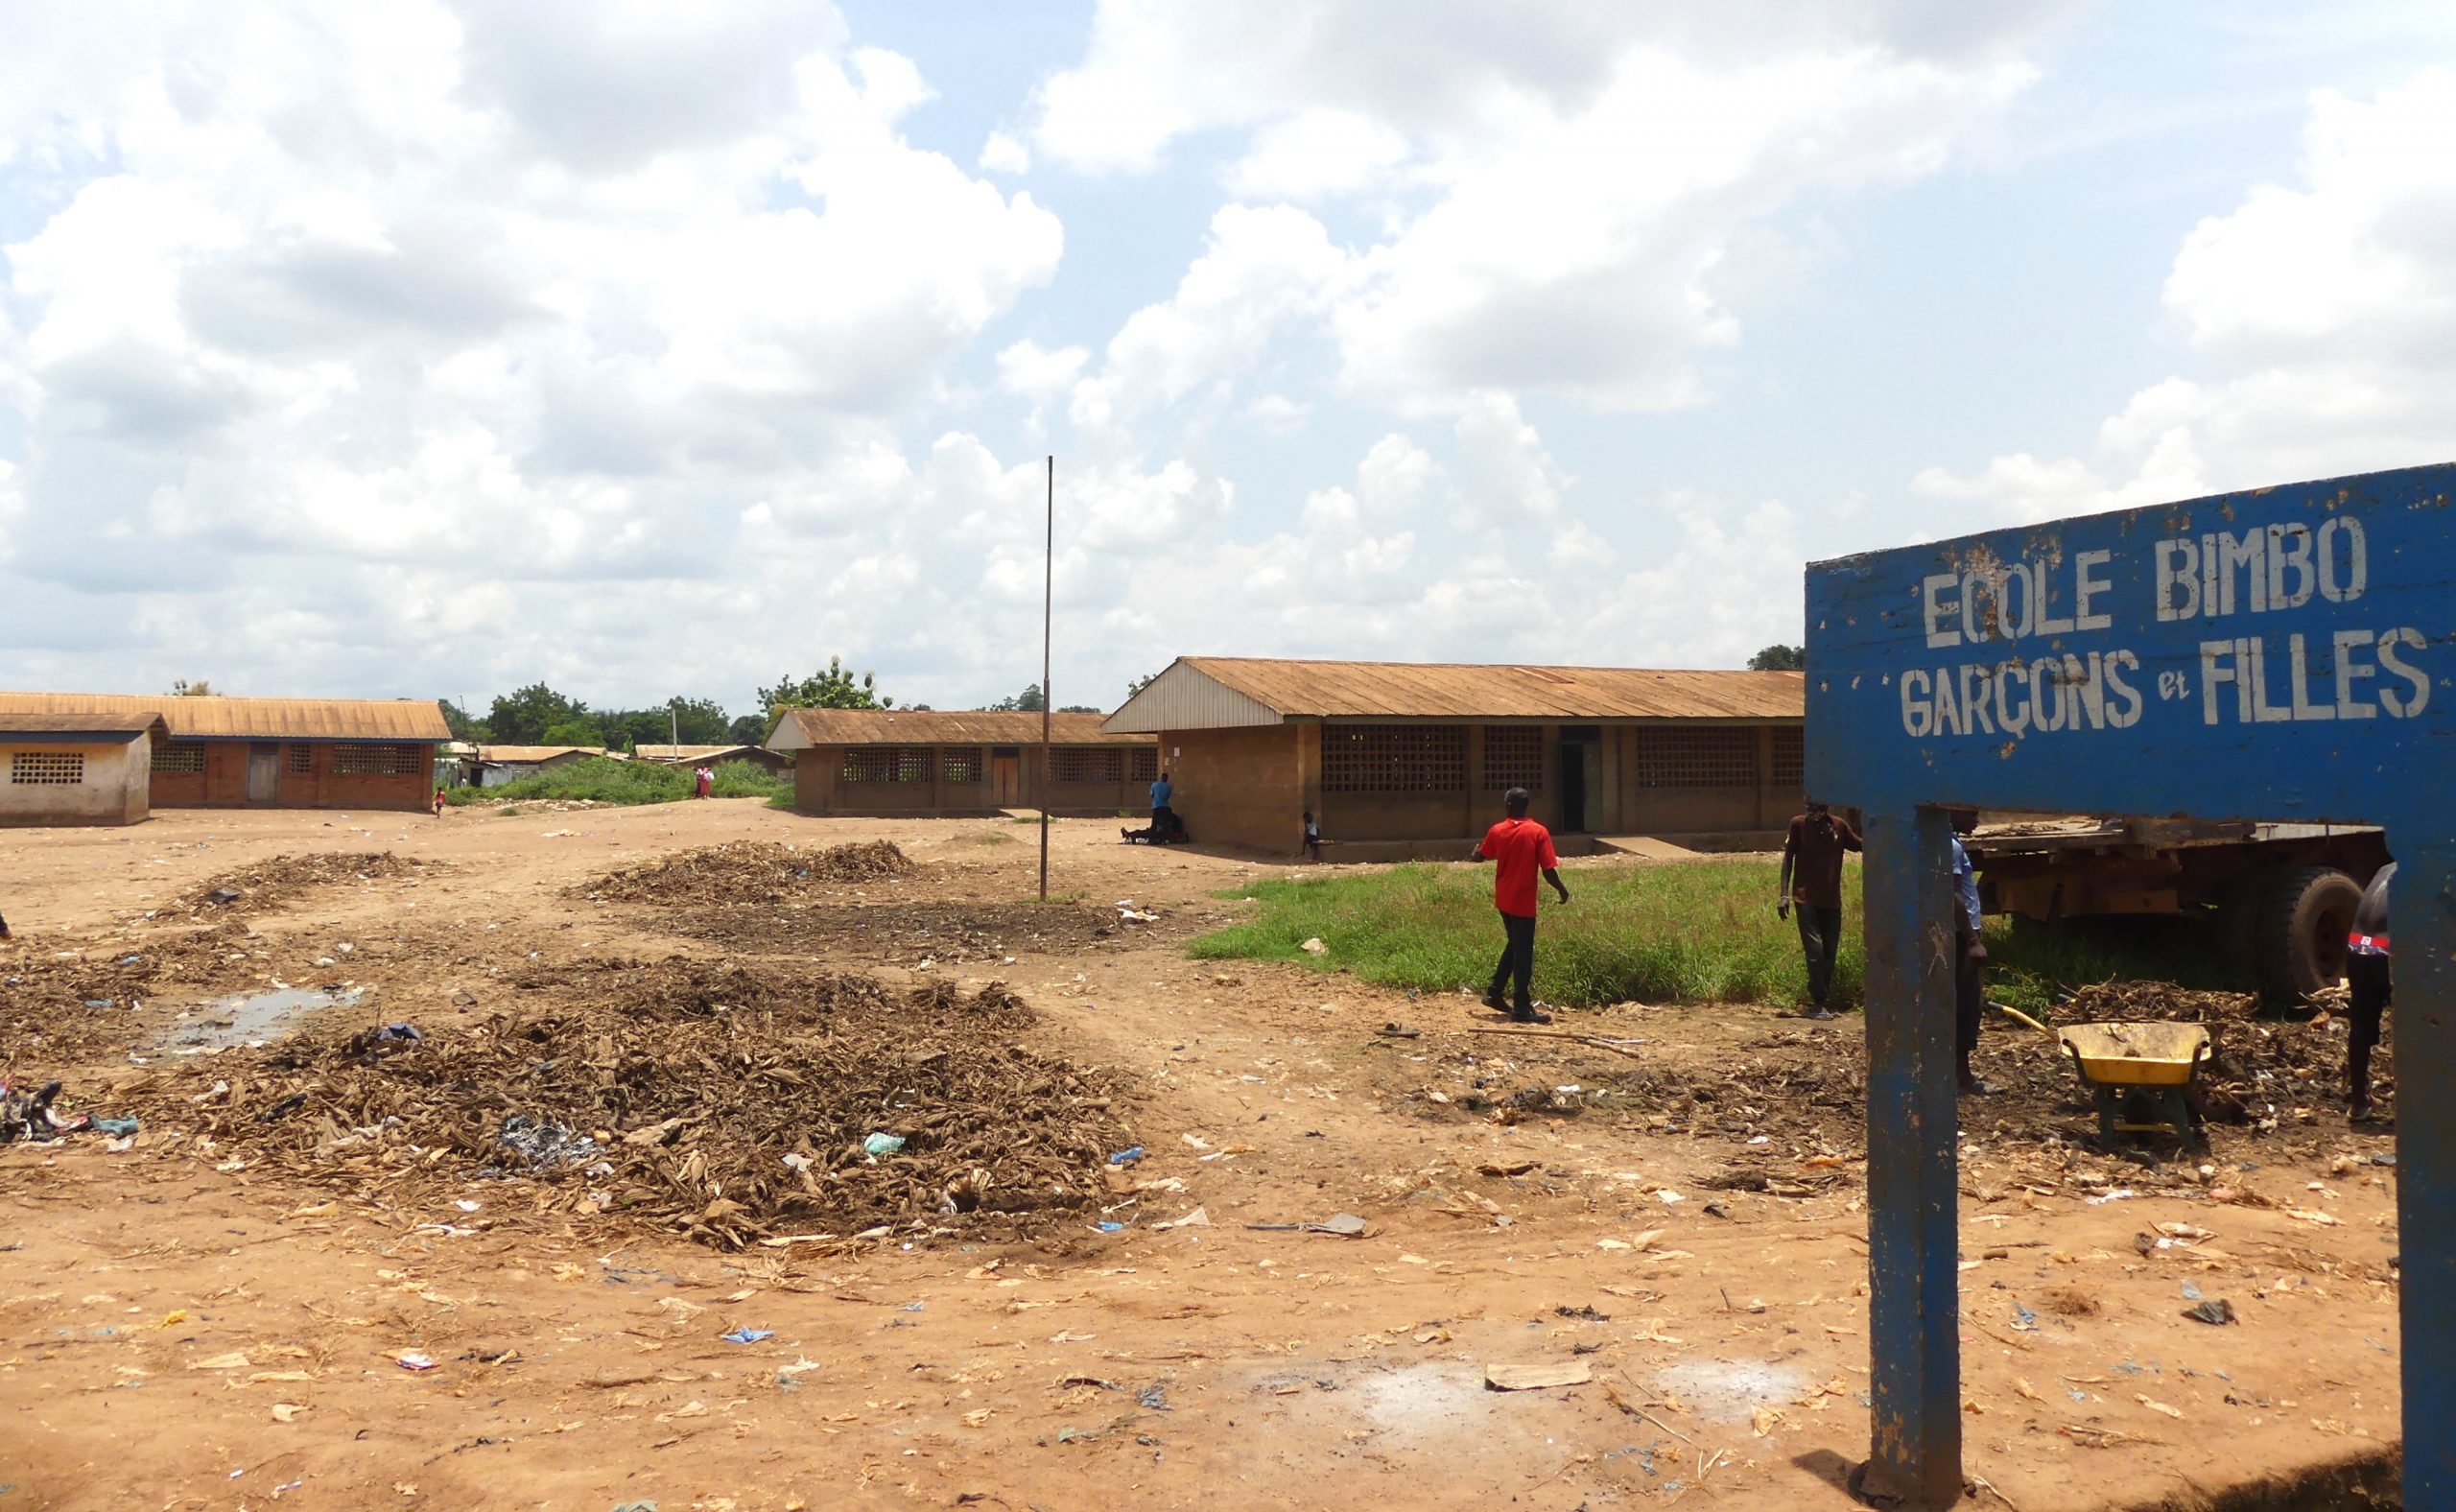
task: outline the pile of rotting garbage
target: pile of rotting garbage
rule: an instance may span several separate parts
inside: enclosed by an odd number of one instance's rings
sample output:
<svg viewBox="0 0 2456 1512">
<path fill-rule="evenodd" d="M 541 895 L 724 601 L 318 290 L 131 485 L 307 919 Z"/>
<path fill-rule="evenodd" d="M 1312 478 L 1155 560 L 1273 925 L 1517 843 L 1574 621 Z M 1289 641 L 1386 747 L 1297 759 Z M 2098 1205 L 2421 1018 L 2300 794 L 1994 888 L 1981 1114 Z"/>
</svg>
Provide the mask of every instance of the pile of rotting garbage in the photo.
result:
<svg viewBox="0 0 2456 1512">
<path fill-rule="evenodd" d="M 249 1164 L 390 1204 L 472 1193 L 471 1183 L 517 1183 L 534 1209 L 681 1233 L 713 1245 L 956 1232 L 1030 1236 L 1103 1198 L 1105 1153 L 1130 1144 L 1109 1077 L 1021 1045 L 1034 1014 L 1000 983 L 966 993 L 944 981 L 900 990 L 860 974 L 756 969 L 677 959 L 608 970 L 559 1004 L 419 1032 L 299 1033 L 276 1045 L 164 1069 L 130 1088 L 161 1149 Z"/>
</svg>

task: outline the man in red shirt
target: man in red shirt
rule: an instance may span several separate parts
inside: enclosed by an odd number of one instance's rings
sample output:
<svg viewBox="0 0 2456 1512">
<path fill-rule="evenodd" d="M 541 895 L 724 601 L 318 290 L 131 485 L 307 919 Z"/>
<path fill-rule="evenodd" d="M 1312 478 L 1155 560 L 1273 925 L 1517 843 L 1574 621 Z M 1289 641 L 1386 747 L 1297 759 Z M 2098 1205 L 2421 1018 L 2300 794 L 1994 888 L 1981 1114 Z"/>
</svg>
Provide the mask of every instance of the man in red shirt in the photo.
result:
<svg viewBox="0 0 2456 1512">
<path fill-rule="evenodd" d="M 1570 898 L 1557 872 L 1558 860 L 1551 835 L 1544 825 L 1526 816 L 1531 795 L 1523 789 L 1511 789 L 1504 796 L 1507 818 L 1492 827 L 1469 860 L 1497 862 L 1495 899 L 1505 930 L 1505 945 L 1482 1002 L 1518 1023 L 1550 1023 L 1550 1018 L 1534 1007 L 1531 996 L 1534 939 L 1539 894 L 1537 881 L 1539 872 L 1566 905 Z M 1514 999 L 1505 1004 L 1501 996 L 1505 982 L 1514 984 Z"/>
</svg>

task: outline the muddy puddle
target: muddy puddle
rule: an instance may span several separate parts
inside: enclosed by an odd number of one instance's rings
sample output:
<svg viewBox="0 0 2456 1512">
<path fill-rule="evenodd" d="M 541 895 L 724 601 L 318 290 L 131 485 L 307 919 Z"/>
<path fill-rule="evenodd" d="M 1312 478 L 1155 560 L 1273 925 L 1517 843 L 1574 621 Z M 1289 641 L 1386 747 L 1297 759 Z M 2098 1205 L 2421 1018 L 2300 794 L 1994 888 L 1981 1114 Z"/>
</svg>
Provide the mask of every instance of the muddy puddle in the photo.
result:
<svg viewBox="0 0 2456 1512">
<path fill-rule="evenodd" d="M 355 987 L 286 988 L 224 998 L 196 1010 L 170 1029 L 159 1045 L 175 1052 L 206 1051 L 261 1044 L 287 1031 L 299 1016 L 324 1007 L 355 1005 L 364 997 L 364 989 Z"/>
</svg>

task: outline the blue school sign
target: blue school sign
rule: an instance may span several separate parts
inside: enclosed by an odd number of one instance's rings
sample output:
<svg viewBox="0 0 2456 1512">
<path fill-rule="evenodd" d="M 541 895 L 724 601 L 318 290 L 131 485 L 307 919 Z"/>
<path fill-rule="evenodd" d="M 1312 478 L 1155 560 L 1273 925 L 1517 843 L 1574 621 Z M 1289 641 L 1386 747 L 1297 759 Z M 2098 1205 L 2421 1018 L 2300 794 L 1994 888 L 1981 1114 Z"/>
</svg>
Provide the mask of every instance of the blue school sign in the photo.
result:
<svg viewBox="0 0 2456 1512">
<path fill-rule="evenodd" d="M 1807 787 L 1815 796 L 1865 810 L 1874 1482 L 1938 1506 L 1961 1493 L 1948 808 L 2381 824 L 2400 863 L 2394 922 L 2404 1435 L 2406 1506 L 2456 1509 L 2456 466 L 2436 466 L 2230 494 L 1816 563 L 1807 570 Z"/>
</svg>

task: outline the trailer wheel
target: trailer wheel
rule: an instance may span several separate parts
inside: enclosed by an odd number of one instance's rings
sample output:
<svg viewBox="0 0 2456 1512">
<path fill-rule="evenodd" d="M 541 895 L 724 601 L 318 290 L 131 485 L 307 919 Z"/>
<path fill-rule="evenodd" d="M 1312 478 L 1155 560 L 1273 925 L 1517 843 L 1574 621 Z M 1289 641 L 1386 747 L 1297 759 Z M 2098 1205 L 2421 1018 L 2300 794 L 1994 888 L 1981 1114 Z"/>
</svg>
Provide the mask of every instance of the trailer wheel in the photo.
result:
<svg viewBox="0 0 2456 1512">
<path fill-rule="evenodd" d="M 2347 938 L 2363 893 L 2348 874 L 2328 867 L 2286 867 L 2274 874 L 2263 891 L 2258 911 L 2255 955 L 2260 993 L 2274 1003 L 2298 1004 L 2343 979 L 2348 952 Z"/>
</svg>

